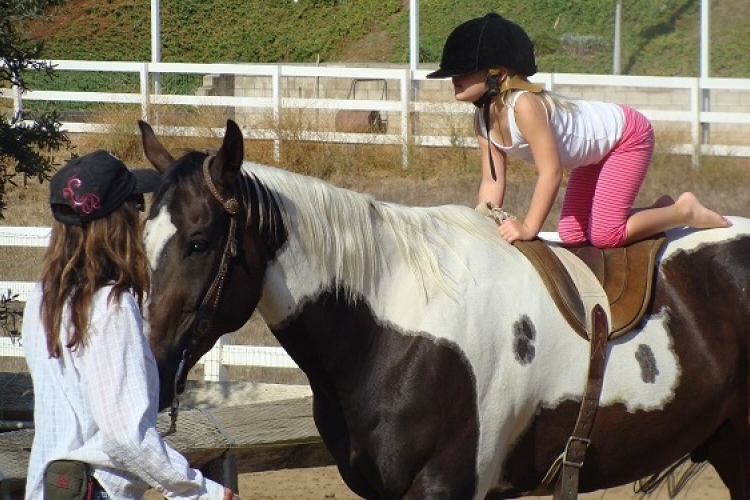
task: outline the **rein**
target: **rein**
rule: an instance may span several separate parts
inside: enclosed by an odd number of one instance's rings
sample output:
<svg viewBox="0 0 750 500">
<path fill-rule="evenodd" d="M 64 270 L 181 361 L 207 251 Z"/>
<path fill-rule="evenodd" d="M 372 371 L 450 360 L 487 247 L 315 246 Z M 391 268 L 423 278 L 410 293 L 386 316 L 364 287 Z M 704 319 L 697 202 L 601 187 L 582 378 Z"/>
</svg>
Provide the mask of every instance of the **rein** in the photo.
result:
<svg viewBox="0 0 750 500">
<path fill-rule="evenodd" d="M 218 273 L 215 277 L 198 310 L 196 330 L 199 335 L 205 335 L 209 330 L 218 309 L 219 304 L 225 280 L 232 260 L 237 254 L 236 225 L 236 216 L 239 211 L 239 203 L 235 197 L 223 198 L 217 189 L 211 177 L 209 168 L 214 156 L 210 155 L 203 161 L 202 170 L 204 179 L 210 192 L 230 216 L 230 224 L 226 243 L 221 260 Z M 184 351 L 174 379 L 174 395 L 169 414 L 171 423 L 169 429 L 164 435 L 170 435 L 176 431 L 176 425 L 179 409 L 179 397 L 185 388 L 179 389 L 178 384 L 193 353 L 196 343 L 193 339 Z"/>
</svg>

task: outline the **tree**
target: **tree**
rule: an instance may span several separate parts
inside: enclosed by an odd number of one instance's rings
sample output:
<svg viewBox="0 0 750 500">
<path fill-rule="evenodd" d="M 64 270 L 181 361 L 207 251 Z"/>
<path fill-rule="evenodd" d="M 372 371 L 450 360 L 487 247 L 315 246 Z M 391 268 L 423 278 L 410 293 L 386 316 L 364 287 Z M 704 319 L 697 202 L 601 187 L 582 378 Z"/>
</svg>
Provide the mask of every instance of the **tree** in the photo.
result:
<svg viewBox="0 0 750 500">
<path fill-rule="evenodd" d="M 36 114 L 22 110 L 17 110 L 8 116 L 0 112 L 0 219 L 6 206 L 5 201 L 6 188 L 8 184 L 16 185 L 14 178 L 19 175 L 29 178 L 37 178 L 39 182 L 49 179 L 53 166 L 53 153 L 70 144 L 68 138 L 60 129 L 61 124 L 56 111 Z M 61 5 L 65 0 L 0 0 L 0 88 L 9 88 L 16 85 L 21 91 L 29 90 L 25 76 L 28 71 L 43 71 L 52 78 L 54 69 L 46 62 L 41 60 L 44 43 L 28 39 L 25 28 L 30 21 L 44 15 L 45 9 L 55 5 Z"/>
</svg>

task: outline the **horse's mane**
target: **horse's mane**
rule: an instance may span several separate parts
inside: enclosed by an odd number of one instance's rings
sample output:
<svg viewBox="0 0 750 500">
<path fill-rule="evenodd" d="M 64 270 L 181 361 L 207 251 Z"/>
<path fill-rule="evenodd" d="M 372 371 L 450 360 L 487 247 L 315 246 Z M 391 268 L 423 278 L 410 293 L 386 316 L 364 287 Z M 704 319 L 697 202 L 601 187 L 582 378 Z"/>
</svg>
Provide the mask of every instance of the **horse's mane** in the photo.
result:
<svg viewBox="0 0 750 500">
<path fill-rule="evenodd" d="M 493 243 L 500 249 L 509 249 L 492 224 L 483 224 L 474 211 L 465 206 L 447 205 L 428 207 L 413 207 L 377 200 L 369 195 L 334 186 L 322 180 L 246 161 L 243 166 L 243 193 L 254 188 L 256 200 L 271 200 L 279 207 L 285 228 L 298 232 L 299 244 L 307 257 L 313 262 L 333 270 L 336 285 L 344 285 L 350 294 L 376 282 L 380 266 L 389 266 L 384 256 L 382 242 L 376 240 L 375 230 L 378 222 L 390 230 L 394 243 L 425 291 L 427 280 L 431 280 L 446 292 L 455 289 L 443 270 L 447 264 L 438 262 L 437 248 L 452 248 L 451 242 L 445 235 L 454 235 L 458 232 Z M 454 261 L 450 265 L 465 266 L 466 257 L 453 252 Z M 438 231 L 446 225 L 450 226 L 450 231 Z M 331 237 L 333 231 L 337 236 Z"/>
</svg>

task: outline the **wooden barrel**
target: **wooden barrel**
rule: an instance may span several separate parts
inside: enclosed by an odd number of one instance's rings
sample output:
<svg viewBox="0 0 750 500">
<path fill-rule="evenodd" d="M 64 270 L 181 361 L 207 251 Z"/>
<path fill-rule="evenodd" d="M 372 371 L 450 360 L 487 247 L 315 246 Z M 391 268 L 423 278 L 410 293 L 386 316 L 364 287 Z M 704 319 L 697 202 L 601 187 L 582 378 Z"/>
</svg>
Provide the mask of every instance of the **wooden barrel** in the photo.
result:
<svg viewBox="0 0 750 500">
<path fill-rule="evenodd" d="M 339 110 L 335 117 L 335 129 L 337 132 L 354 133 L 385 133 L 387 128 L 386 123 L 383 119 L 379 111 L 373 110 Z"/>
</svg>

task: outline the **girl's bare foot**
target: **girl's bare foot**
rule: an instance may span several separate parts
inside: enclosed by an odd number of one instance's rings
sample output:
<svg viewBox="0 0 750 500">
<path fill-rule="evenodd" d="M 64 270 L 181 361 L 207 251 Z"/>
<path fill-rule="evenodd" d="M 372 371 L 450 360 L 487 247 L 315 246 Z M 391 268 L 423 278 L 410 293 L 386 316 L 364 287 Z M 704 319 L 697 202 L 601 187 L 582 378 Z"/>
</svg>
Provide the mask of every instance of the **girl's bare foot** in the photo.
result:
<svg viewBox="0 0 750 500">
<path fill-rule="evenodd" d="M 695 228 L 705 229 L 714 228 L 723 228 L 730 227 L 731 223 L 721 215 L 707 208 L 700 203 L 693 193 L 689 192 L 684 192 L 678 199 L 675 204 L 683 210 L 686 216 L 686 225 Z"/>
</svg>

